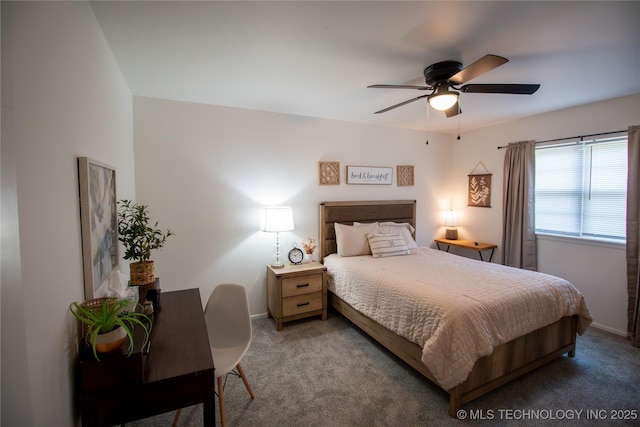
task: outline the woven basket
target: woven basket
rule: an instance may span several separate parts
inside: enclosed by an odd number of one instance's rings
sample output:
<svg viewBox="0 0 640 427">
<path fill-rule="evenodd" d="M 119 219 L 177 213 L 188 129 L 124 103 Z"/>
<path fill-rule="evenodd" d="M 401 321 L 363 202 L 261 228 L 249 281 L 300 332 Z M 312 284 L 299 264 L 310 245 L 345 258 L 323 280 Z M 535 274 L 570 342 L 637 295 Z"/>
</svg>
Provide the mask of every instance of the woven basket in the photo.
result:
<svg viewBox="0 0 640 427">
<path fill-rule="evenodd" d="M 102 298 L 98 298 L 85 301 L 81 304 L 82 307 L 88 310 L 93 311 L 101 309 L 102 306 L 105 301 L 110 300 L 116 300 L 116 298 L 112 297 L 106 297 Z"/>
<path fill-rule="evenodd" d="M 144 261 L 140 262 L 130 263 L 130 285 L 146 285 L 151 284 L 155 282 L 154 269 L 154 261 Z"/>
</svg>

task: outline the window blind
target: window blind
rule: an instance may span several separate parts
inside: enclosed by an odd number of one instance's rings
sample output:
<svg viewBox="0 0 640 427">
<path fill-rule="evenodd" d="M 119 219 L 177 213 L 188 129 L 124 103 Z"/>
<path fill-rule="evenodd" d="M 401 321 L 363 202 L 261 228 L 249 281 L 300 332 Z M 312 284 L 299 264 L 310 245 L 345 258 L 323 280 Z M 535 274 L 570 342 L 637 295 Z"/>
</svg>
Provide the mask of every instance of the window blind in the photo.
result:
<svg viewBox="0 0 640 427">
<path fill-rule="evenodd" d="M 567 144 L 536 147 L 535 189 L 535 214 L 536 232 L 593 238 L 614 239 L 624 240 L 626 235 L 627 136 L 627 135 L 588 141 L 579 141 Z"/>
</svg>

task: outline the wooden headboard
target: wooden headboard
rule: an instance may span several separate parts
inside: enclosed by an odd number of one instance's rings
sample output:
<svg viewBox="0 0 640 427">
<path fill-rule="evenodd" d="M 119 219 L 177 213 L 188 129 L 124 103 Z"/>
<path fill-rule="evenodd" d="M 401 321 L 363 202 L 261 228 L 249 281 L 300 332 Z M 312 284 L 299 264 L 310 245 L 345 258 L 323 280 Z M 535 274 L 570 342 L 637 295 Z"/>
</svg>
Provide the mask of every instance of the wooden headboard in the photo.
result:
<svg viewBox="0 0 640 427">
<path fill-rule="evenodd" d="M 325 257 L 337 251 L 334 223 L 351 224 L 355 222 L 377 222 L 389 221 L 410 223 L 415 229 L 416 223 L 416 200 L 384 200 L 382 201 L 348 201 L 326 202 L 320 203 L 320 237 L 321 261 Z"/>
</svg>

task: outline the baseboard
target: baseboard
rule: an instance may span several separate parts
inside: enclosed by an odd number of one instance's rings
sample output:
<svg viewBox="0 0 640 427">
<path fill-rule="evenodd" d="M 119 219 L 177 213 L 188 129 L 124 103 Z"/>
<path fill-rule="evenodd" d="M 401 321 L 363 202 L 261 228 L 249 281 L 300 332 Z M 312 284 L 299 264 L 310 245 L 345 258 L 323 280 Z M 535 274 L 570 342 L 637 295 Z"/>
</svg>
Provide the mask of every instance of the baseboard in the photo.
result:
<svg viewBox="0 0 640 427">
<path fill-rule="evenodd" d="M 252 318 L 250 319 L 259 319 L 268 317 L 268 313 L 266 312 L 262 313 L 261 313 L 249 316 Z"/>
<path fill-rule="evenodd" d="M 593 322 L 592 322 L 590 326 L 608 332 L 625 337 L 627 336 L 626 331 L 622 331 L 600 324 Z"/>
</svg>

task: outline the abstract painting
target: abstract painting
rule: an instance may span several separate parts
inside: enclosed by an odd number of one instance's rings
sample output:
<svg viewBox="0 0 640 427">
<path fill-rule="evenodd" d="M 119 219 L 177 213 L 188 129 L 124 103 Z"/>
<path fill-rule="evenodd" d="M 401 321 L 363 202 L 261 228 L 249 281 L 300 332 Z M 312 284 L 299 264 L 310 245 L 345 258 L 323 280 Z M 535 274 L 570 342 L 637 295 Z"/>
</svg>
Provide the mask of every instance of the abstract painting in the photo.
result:
<svg viewBox="0 0 640 427">
<path fill-rule="evenodd" d="M 109 276 L 118 266 L 117 213 L 116 180 L 115 169 L 85 157 L 79 157 L 78 164 L 80 199 L 80 208 L 83 260 L 85 296 L 86 300 L 98 297 L 97 291 Z"/>
</svg>

